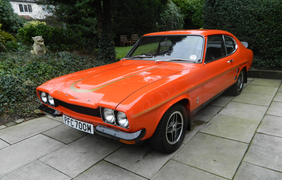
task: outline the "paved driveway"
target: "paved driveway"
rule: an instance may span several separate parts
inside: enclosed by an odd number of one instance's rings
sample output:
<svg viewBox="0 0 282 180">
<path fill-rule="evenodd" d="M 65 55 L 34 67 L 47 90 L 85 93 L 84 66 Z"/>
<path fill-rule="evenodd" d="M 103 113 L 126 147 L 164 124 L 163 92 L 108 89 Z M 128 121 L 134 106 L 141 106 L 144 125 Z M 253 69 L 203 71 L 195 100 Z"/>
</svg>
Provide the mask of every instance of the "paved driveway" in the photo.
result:
<svg viewBox="0 0 282 180">
<path fill-rule="evenodd" d="M 248 83 L 240 96 L 235 97 L 222 95 L 193 117 L 193 130 L 187 133 L 183 145 L 179 151 L 169 155 L 160 153 L 152 149 L 148 143 L 138 146 L 125 145 L 115 141 L 95 135 L 90 135 L 70 128 L 62 124 L 61 118 L 42 117 L 7 127 L 2 126 L 0 130 L 0 180 L 7 180 L 29 180 L 54 179 L 58 180 L 79 179 L 116 179 L 125 180 L 151 179 L 155 180 L 174 179 L 196 180 L 203 179 L 234 179 L 239 180 L 246 179 L 250 180 L 267 179 L 282 179 L 282 91 L 281 80 L 249 78 Z"/>
</svg>

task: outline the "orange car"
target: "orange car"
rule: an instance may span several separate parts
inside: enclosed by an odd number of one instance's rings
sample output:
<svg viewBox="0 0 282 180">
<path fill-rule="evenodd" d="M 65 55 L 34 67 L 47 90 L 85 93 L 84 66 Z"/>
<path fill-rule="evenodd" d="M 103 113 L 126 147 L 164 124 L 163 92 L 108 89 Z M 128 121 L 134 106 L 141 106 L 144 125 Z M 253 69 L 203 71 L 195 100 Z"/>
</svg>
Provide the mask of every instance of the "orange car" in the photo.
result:
<svg viewBox="0 0 282 180">
<path fill-rule="evenodd" d="M 39 109 L 48 114 L 55 116 L 62 115 L 63 121 L 66 125 L 85 132 L 105 136 L 127 144 L 134 144 L 148 139 L 153 147 L 161 152 L 171 153 L 178 149 L 182 143 L 187 130 L 191 128 L 191 116 L 209 102 L 228 89 L 234 95 L 240 94 L 247 79 L 247 73 L 251 66 L 253 57 L 252 51 L 246 48 L 247 43 L 239 41 L 235 36 L 228 32 L 219 30 L 179 30 L 153 33 L 147 34 L 140 38 L 125 57 L 118 62 L 77 72 L 50 80 L 37 88 L 37 92 L 42 104 Z"/>
</svg>

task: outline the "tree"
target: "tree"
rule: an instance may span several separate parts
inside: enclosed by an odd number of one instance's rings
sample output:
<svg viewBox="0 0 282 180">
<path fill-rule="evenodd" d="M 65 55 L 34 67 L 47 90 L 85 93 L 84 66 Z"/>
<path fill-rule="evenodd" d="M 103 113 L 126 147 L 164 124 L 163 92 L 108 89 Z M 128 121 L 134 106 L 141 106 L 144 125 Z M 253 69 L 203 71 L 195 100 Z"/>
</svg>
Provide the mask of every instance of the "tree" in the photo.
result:
<svg viewBox="0 0 282 180">
<path fill-rule="evenodd" d="M 2 30 L 12 33 L 16 33 L 17 31 L 21 26 L 24 22 L 24 20 L 19 18 L 13 11 L 13 9 L 9 1 L 7 0 L 0 0 L 0 21 L 2 25 Z"/>
<path fill-rule="evenodd" d="M 169 0 L 166 6 L 163 11 L 160 15 L 160 18 L 157 24 L 158 31 L 174 30 L 178 30 L 183 28 L 184 22 L 183 16 L 180 11 L 180 8 L 175 5 L 171 0 Z"/>
<path fill-rule="evenodd" d="M 126 35 L 137 34 L 142 35 L 146 33 L 153 32 L 158 30 L 156 25 L 160 18 L 160 15 L 163 11 L 166 6 L 168 0 L 115 0 L 110 4 L 112 5 L 113 21 L 113 30 L 117 40 L 119 41 L 119 35 Z"/>
<path fill-rule="evenodd" d="M 73 27 L 78 29 L 81 31 L 86 31 L 83 34 L 86 40 L 93 40 L 98 39 L 98 44 L 91 43 L 93 50 L 98 46 L 97 54 L 98 53 L 97 58 L 101 60 L 107 61 L 111 61 L 115 60 L 115 54 L 112 31 L 112 21 L 110 4 L 113 2 L 110 0 L 47 0 L 52 4 L 56 6 L 54 13 L 58 20 L 66 23 Z"/>
<path fill-rule="evenodd" d="M 184 17 L 184 28 L 187 29 L 201 28 L 203 25 L 203 9 L 204 1 L 206 0 L 172 0 L 180 9 Z"/>
<path fill-rule="evenodd" d="M 105 61 L 115 61 L 116 59 L 116 55 L 113 38 L 112 24 L 112 20 L 110 4 L 110 0 L 96 0 L 96 9 L 98 24 L 98 32 L 99 37 L 98 50 L 98 59 Z"/>
</svg>

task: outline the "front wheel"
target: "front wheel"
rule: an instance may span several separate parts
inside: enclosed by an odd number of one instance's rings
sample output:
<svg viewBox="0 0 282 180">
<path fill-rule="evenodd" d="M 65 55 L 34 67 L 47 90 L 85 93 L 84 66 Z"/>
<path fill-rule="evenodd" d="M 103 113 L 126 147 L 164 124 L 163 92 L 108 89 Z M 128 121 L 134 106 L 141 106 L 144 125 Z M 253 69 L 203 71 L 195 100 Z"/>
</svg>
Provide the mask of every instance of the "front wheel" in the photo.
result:
<svg viewBox="0 0 282 180">
<path fill-rule="evenodd" d="M 154 134 L 149 140 L 152 147 L 157 150 L 163 152 L 167 153 L 171 153 L 175 151 L 179 148 L 183 141 L 186 133 L 187 125 L 187 115 L 186 110 L 181 104 L 177 104 L 173 106 L 164 114 Z"/>
</svg>

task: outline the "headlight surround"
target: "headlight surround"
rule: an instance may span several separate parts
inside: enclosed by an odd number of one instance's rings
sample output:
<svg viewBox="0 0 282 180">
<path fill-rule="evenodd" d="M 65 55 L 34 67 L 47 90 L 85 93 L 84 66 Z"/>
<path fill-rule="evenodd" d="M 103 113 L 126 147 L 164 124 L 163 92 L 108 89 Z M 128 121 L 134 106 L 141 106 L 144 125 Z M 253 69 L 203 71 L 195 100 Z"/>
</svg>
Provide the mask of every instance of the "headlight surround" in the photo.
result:
<svg viewBox="0 0 282 180">
<path fill-rule="evenodd" d="M 50 95 L 48 93 L 48 101 L 51 106 L 55 106 L 55 102 L 54 98 Z"/>
<path fill-rule="evenodd" d="M 103 121 L 106 123 L 121 127 L 122 128 L 128 129 L 129 127 L 129 122 L 125 113 L 108 108 L 104 108 L 102 106 L 100 110 L 102 117 Z"/>
<path fill-rule="evenodd" d="M 114 124 L 115 122 L 115 117 L 114 110 L 108 108 L 104 108 L 103 112 L 104 118 L 107 123 Z"/>
<path fill-rule="evenodd" d="M 127 118 L 126 114 L 122 112 L 118 112 L 117 115 L 117 124 L 122 127 L 124 128 L 128 128 L 129 123 Z"/>
<path fill-rule="evenodd" d="M 47 103 L 48 102 L 47 95 L 45 92 L 41 92 L 40 96 L 43 103 Z"/>
<path fill-rule="evenodd" d="M 41 91 L 39 91 L 40 98 L 43 103 L 48 105 L 53 106 L 55 107 L 56 105 L 56 100 L 49 94 L 45 92 Z"/>
</svg>

